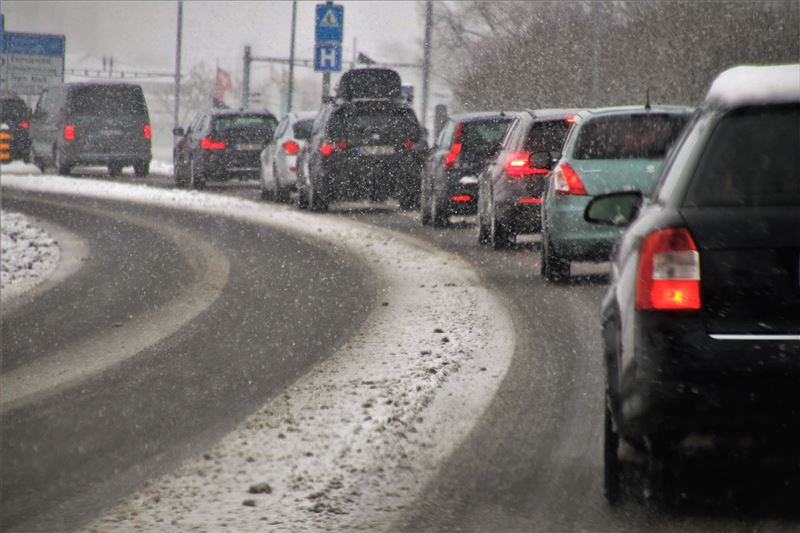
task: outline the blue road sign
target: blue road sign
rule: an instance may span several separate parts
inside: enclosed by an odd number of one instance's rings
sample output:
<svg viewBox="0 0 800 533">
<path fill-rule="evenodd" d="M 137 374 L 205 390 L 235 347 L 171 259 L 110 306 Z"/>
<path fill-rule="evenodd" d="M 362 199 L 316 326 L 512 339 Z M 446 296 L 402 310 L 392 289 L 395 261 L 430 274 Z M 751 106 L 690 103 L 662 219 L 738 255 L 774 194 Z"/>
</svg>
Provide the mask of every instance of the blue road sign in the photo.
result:
<svg viewBox="0 0 800 533">
<path fill-rule="evenodd" d="M 11 54 L 31 55 L 42 56 L 63 57 L 65 49 L 65 38 L 61 35 L 39 34 L 11 32 L 4 32 L 0 44 L 0 51 Z"/>
<path fill-rule="evenodd" d="M 343 22 L 344 8 L 342 5 L 328 4 L 316 4 L 315 27 L 315 36 L 316 44 L 331 43 L 341 43 L 343 39 Z"/>
<path fill-rule="evenodd" d="M 335 44 L 330 44 L 326 45 L 315 45 L 314 64 L 315 71 L 329 72 L 334 71 L 340 71 L 342 62 L 342 49 L 341 45 Z"/>
</svg>

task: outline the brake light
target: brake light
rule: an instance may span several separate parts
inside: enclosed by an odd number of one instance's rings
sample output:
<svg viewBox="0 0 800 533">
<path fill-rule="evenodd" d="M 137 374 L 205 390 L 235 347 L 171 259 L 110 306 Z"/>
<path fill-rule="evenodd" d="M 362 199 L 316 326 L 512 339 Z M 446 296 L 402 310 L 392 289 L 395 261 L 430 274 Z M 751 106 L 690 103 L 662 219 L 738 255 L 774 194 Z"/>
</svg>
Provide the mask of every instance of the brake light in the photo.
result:
<svg viewBox="0 0 800 533">
<path fill-rule="evenodd" d="M 64 133 L 63 131 L 64 140 L 69 141 L 71 141 L 75 139 L 75 129 L 74 125 L 69 124 L 64 126 Z"/>
<path fill-rule="evenodd" d="M 457 195 L 451 196 L 451 201 L 458 202 L 468 202 L 472 200 L 473 199 L 471 195 L 465 195 Z"/>
<path fill-rule="evenodd" d="M 329 141 L 325 143 L 320 147 L 320 151 L 322 155 L 327 157 L 336 152 L 342 151 L 348 148 L 349 145 L 347 141 L 341 140 L 343 141 Z"/>
<path fill-rule="evenodd" d="M 215 140 L 208 136 L 201 138 L 200 145 L 203 150 L 216 150 L 225 149 L 227 145 L 224 141 Z"/>
<path fill-rule="evenodd" d="M 403 145 L 406 150 L 411 151 L 416 143 L 415 142 L 414 140 L 410 139 L 403 141 Z"/>
<path fill-rule="evenodd" d="M 520 204 L 541 204 L 542 202 L 542 198 L 540 197 L 532 197 L 528 198 L 523 198 L 516 200 Z"/>
<path fill-rule="evenodd" d="M 558 194 L 573 195 L 587 195 L 586 190 L 579 176 L 571 166 L 564 162 L 558 165 L 553 177 L 555 185 L 555 192 Z"/>
<path fill-rule="evenodd" d="M 699 310 L 701 306 L 700 285 L 701 277 L 699 252 L 687 228 L 670 228 L 653 232 L 644 238 L 641 245 L 637 270 L 636 293 L 636 307 L 640 310 Z"/>
<path fill-rule="evenodd" d="M 143 135 L 144 139 L 149 140 L 152 138 L 152 132 L 151 125 L 146 123 L 143 127 Z"/>
<path fill-rule="evenodd" d="M 569 115 L 565 120 L 566 123 L 569 124 L 574 124 L 575 120 L 575 116 L 573 115 Z"/>
<path fill-rule="evenodd" d="M 516 178 L 531 175 L 544 175 L 549 173 L 549 170 L 544 168 L 535 168 L 530 166 L 530 154 L 527 152 L 519 152 L 521 153 L 510 154 L 507 158 L 505 168 L 507 176 Z"/>
<path fill-rule="evenodd" d="M 462 149 L 461 140 L 463 132 L 463 123 L 457 123 L 454 133 L 453 142 L 450 150 L 445 158 L 444 164 L 445 170 L 451 170 L 454 168 Z"/>
<path fill-rule="evenodd" d="M 28 129 L 29 127 L 29 122 L 25 121 L 19 123 L 19 127 L 23 128 L 24 129 Z"/>
<path fill-rule="evenodd" d="M 288 140 L 281 145 L 285 154 L 290 155 L 297 155 L 299 151 L 300 147 L 298 143 L 293 140 Z"/>
</svg>

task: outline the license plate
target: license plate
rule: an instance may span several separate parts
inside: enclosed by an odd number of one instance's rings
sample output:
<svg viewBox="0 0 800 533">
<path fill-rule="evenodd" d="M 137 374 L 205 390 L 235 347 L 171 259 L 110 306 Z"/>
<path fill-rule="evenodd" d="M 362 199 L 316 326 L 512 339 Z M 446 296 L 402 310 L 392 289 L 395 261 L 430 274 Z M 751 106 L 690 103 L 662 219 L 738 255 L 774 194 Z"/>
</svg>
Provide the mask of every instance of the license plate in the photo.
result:
<svg viewBox="0 0 800 533">
<path fill-rule="evenodd" d="M 359 153 L 366 155 L 391 155 L 395 153 L 395 150 L 393 146 L 364 146 L 360 148 Z"/>
<path fill-rule="evenodd" d="M 261 150 L 261 145 L 257 144 L 238 144 L 236 148 L 241 151 L 248 151 Z"/>
</svg>

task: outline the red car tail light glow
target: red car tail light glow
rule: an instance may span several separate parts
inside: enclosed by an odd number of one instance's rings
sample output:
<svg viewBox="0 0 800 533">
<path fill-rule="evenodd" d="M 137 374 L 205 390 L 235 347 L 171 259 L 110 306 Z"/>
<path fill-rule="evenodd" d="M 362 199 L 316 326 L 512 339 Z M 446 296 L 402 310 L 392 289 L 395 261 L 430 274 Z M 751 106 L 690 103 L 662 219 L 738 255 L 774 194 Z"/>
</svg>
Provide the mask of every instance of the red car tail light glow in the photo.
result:
<svg viewBox="0 0 800 533">
<path fill-rule="evenodd" d="M 553 176 L 556 194 L 571 195 L 587 195 L 587 192 L 579 176 L 572 167 L 565 162 L 559 164 Z"/>
<path fill-rule="evenodd" d="M 285 154 L 290 155 L 297 155 L 299 151 L 300 147 L 296 141 L 292 140 L 288 140 L 282 144 L 282 148 Z"/>
<path fill-rule="evenodd" d="M 472 200 L 474 198 L 470 195 L 465 195 L 455 195 L 450 197 L 451 201 L 458 202 L 468 202 Z"/>
<path fill-rule="evenodd" d="M 203 150 L 218 150 L 225 149 L 227 145 L 224 141 L 215 140 L 210 137 L 203 137 L 200 142 L 200 145 Z"/>
<path fill-rule="evenodd" d="M 348 148 L 349 145 L 348 142 L 343 140 L 339 141 L 332 140 L 326 142 L 320 147 L 320 151 L 322 155 L 327 157 L 336 152 L 342 151 Z"/>
<path fill-rule="evenodd" d="M 145 124 L 143 128 L 143 133 L 144 139 L 150 140 L 152 137 L 152 132 L 151 125 L 149 124 Z"/>
<path fill-rule="evenodd" d="M 701 306 L 700 284 L 701 280 L 699 252 L 687 228 L 670 228 L 656 231 L 645 237 L 641 244 L 637 269 L 636 292 L 636 307 L 640 310 L 699 310 Z"/>
<path fill-rule="evenodd" d="M 71 141 L 75 139 L 75 129 L 74 125 L 68 124 L 64 126 L 63 136 L 65 141 Z"/>
<path fill-rule="evenodd" d="M 456 126 L 453 139 L 453 143 L 450 150 L 445 157 L 444 166 L 446 170 L 451 170 L 454 168 L 462 149 L 461 141 L 463 132 L 463 123 L 458 123 Z"/>
<path fill-rule="evenodd" d="M 28 129 L 30 124 L 26 121 L 24 121 L 19 123 L 19 127 L 23 128 L 24 129 Z"/>
<path fill-rule="evenodd" d="M 508 155 L 506 160 L 505 171 L 508 176 L 514 178 L 518 178 L 530 175 L 547 175 L 550 171 L 545 168 L 535 168 L 530 165 L 530 154 L 527 152 L 521 152 Z"/>
</svg>

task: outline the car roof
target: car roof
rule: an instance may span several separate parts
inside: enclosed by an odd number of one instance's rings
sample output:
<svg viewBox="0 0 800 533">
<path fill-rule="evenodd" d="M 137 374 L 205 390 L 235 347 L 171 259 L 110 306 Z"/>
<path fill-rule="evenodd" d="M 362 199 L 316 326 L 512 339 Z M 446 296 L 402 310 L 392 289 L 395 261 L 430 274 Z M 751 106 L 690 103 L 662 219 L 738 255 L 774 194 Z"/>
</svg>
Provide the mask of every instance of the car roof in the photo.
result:
<svg viewBox="0 0 800 533">
<path fill-rule="evenodd" d="M 705 100 L 706 105 L 717 107 L 739 107 L 757 105 L 800 102 L 800 64 L 790 64 L 786 65 L 754 66 L 738 66 L 722 72 L 712 83 Z"/>
<path fill-rule="evenodd" d="M 448 118 L 452 119 L 458 122 L 465 122 L 482 120 L 493 119 L 504 117 L 508 117 L 513 118 L 519 116 L 520 113 L 516 111 L 510 111 L 498 110 L 496 111 L 484 111 L 460 113 L 450 115 Z"/>
<path fill-rule="evenodd" d="M 314 119 L 318 115 L 318 111 L 299 111 L 297 112 L 293 111 L 288 113 L 290 116 L 290 121 L 294 122 L 302 120 Z"/>
<path fill-rule="evenodd" d="M 585 118 L 600 116 L 607 116 L 633 114 L 660 113 L 691 114 L 695 109 L 688 106 L 664 105 L 653 105 L 648 108 L 642 105 L 630 105 L 628 106 L 619 106 L 589 109 L 580 111 L 575 115 Z"/>
<path fill-rule="evenodd" d="M 209 112 L 213 117 L 226 116 L 251 115 L 260 115 L 269 116 L 274 118 L 274 116 L 271 112 L 263 110 L 251 110 L 247 111 L 243 110 L 234 110 L 216 109 Z"/>
<path fill-rule="evenodd" d="M 529 109 L 525 110 L 535 119 L 559 119 L 578 114 L 586 109 L 576 108 L 571 109 L 567 108 L 546 108 L 544 109 Z"/>
</svg>

